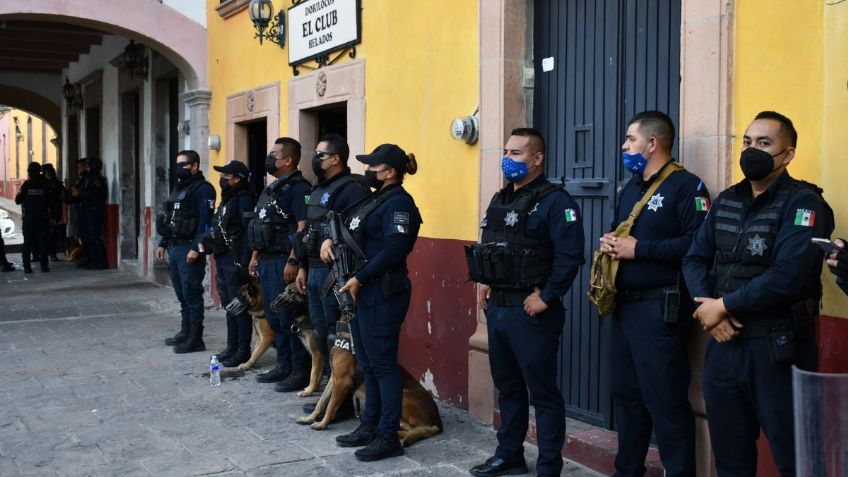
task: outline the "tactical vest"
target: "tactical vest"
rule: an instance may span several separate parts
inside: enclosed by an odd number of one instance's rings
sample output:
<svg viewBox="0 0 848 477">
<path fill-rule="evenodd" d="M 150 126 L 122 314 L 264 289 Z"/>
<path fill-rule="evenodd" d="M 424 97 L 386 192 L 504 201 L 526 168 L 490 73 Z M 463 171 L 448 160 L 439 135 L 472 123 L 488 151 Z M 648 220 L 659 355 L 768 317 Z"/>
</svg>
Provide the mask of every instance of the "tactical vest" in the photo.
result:
<svg viewBox="0 0 848 477">
<path fill-rule="evenodd" d="M 747 225 L 743 224 L 743 202 L 723 197 L 718 199 L 712 210 L 715 215 L 714 226 L 714 237 L 716 250 L 713 269 L 710 274 L 711 284 L 718 297 L 730 293 L 741 288 L 756 277 L 766 272 L 771 264 L 777 235 L 785 206 L 792 194 L 803 185 L 791 179 L 771 197 L 766 204 L 749 217 Z"/>
<path fill-rule="evenodd" d="M 319 184 L 312 191 L 307 201 L 306 210 L 308 225 L 307 224 L 306 252 L 307 256 L 314 259 L 318 258 L 320 254 L 320 247 L 324 238 L 328 236 L 326 221 L 326 216 L 329 211 L 333 210 L 333 206 L 337 192 L 341 190 L 345 185 L 359 180 L 357 176 L 348 174 L 323 185 Z"/>
<path fill-rule="evenodd" d="M 241 190 L 226 203 L 220 205 L 213 216 L 210 230 L 204 236 L 203 241 L 206 253 L 219 254 L 229 250 L 238 251 L 240 240 L 244 231 L 244 227 L 241 219 L 233 220 L 233 214 L 236 209 L 239 198 L 243 195 L 249 193 L 245 190 Z"/>
<path fill-rule="evenodd" d="M 47 221 L 49 220 L 49 208 L 50 206 L 49 193 L 46 182 L 29 180 L 25 192 L 21 206 L 22 214 L 22 220 L 29 223 Z"/>
<path fill-rule="evenodd" d="M 291 237 L 297 230 L 297 221 L 293 214 L 284 212 L 277 203 L 280 197 L 290 188 L 299 182 L 309 183 L 299 174 L 295 176 L 289 176 L 284 179 L 279 179 L 264 190 L 261 195 L 254 210 L 254 215 L 246 231 L 247 243 L 251 250 L 258 250 L 264 253 L 281 254 L 286 255 L 290 253 L 292 248 Z"/>
<path fill-rule="evenodd" d="M 553 244 L 549 237 L 532 238 L 528 236 L 526 228 L 529 216 L 534 213 L 539 202 L 546 196 L 562 188 L 553 184 L 547 183 L 531 188 L 525 187 L 521 188 L 510 202 L 504 204 L 501 198 L 507 189 L 503 189 L 494 195 L 481 225 L 482 231 L 481 242 L 467 248 L 466 252 L 471 280 L 488 285 L 497 289 L 527 289 L 537 286 L 543 286 L 552 271 L 554 252 Z"/>
<path fill-rule="evenodd" d="M 182 189 L 175 189 L 165 204 L 165 216 L 164 220 L 157 220 L 157 228 L 162 227 L 158 234 L 168 236 L 170 240 L 190 240 L 194 239 L 199 220 L 200 211 L 194 209 L 191 205 L 190 199 L 192 195 L 201 185 L 206 184 L 206 180 L 197 180 Z"/>
</svg>

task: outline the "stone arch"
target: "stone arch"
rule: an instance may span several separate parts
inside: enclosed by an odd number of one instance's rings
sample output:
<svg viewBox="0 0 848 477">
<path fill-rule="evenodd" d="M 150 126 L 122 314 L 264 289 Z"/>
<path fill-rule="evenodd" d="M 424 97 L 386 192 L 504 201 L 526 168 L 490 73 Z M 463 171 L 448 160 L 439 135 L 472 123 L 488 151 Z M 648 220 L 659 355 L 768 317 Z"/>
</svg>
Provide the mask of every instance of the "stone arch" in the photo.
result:
<svg viewBox="0 0 848 477">
<path fill-rule="evenodd" d="M 207 47 L 207 33 L 204 27 L 177 11 L 157 1 L 101 0 L 91 0 L 72 2 L 65 0 L 29 0 L 25 2 L 0 2 L 0 18 L 29 20 L 52 21 L 89 27 L 135 40 L 160 53 L 180 70 L 188 84 L 188 90 L 206 90 L 208 86 Z"/>
<path fill-rule="evenodd" d="M 31 91 L 13 86 L 5 85 L 0 85 L 0 104 L 23 110 L 46 121 L 57 135 L 61 130 L 61 119 L 59 106 L 48 99 Z"/>
</svg>

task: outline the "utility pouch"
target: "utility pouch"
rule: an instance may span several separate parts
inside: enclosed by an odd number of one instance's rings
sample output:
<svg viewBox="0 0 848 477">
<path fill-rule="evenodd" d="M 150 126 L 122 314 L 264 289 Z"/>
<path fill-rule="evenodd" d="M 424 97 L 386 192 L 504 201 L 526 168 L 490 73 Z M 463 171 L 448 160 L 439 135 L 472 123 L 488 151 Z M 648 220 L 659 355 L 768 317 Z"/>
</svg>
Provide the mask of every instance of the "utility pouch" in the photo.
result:
<svg viewBox="0 0 848 477">
<path fill-rule="evenodd" d="M 680 298 L 681 293 L 679 287 L 675 287 L 673 288 L 669 288 L 663 289 L 664 299 L 664 323 L 676 324 L 679 318 Z"/>
<path fill-rule="evenodd" d="M 778 366 L 787 366 L 795 362 L 797 350 L 796 347 L 796 337 L 794 331 L 786 329 L 782 330 L 773 330 L 768 333 L 766 337 L 768 343 L 770 359 L 772 364 Z"/>
<path fill-rule="evenodd" d="M 392 270 L 383 275 L 381 282 L 381 290 L 384 298 L 388 298 L 405 290 L 406 286 L 406 270 L 400 269 L 396 270 Z"/>
</svg>

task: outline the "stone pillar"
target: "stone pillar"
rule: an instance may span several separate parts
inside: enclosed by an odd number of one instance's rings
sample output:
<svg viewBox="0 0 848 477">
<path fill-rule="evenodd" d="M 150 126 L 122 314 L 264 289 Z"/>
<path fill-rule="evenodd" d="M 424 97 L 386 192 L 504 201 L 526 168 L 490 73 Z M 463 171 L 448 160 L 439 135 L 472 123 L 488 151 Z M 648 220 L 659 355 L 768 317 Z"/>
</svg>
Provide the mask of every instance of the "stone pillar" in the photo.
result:
<svg viewBox="0 0 848 477">
<path fill-rule="evenodd" d="M 504 142 L 511 130 L 525 125 L 527 116 L 524 92 L 521 81 L 526 58 L 526 41 L 528 14 L 526 0 L 486 0 L 479 3 L 480 105 L 481 130 L 480 135 L 480 180 L 479 217 L 480 221 L 491 198 L 503 185 L 500 162 Z M 476 420 L 488 424 L 493 422 L 494 406 L 496 398 L 488 361 L 488 340 L 485 314 L 478 312 L 477 329 L 469 340 L 469 413 Z"/>
<path fill-rule="evenodd" d="M 209 131 L 209 107 L 212 95 L 211 91 L 199 89 L 184 92 L 181 96 L 185 103 L 189 108 L 189 128 L 190 148 L 198 152 L 200 156 L 202 167 L 209 167 L 208 141 Z"/>
</svg>

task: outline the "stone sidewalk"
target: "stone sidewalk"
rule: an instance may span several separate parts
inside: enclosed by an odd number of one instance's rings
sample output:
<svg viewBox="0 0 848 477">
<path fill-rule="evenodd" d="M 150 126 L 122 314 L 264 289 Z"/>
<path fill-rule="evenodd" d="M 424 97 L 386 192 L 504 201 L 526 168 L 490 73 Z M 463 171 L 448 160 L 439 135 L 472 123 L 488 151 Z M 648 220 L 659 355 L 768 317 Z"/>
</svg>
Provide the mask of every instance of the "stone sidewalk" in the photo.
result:
<svg viewBox="0 0 848 477">
<path fill-rule="evenodd" d="M 295 423 L 304 402 L 314 400 L 275 392 L 271 385 L 255 383 L 255 369 L 243 377 L 226 379 L 220 387 L 211 388 L 202 373 L 207 372 L 210 353 L 224 346 L 224 314 L 210 307 L 207 311 L 207 353 L 176 355 L 161 342 L 177 325 L 174 291 L 117 271 L 81 271 L 66 263 L 52 263 L 50 274 L 13 272 L 0 275 L 0 419 L 0 474 L 4 476 L 188 476 L 197 475 L 246 476 L 465 476 L 469 467 L 484 460 L 495 447 L 495 433 L 489 428 L 472 422 L 465 411 L 441 405 L 445 432 L 408 448 L 405 456 L 374 463 L 361 463 L 353 457 L 352 450 L 336 447 L 333 436 L 352 430 L 356 424 L 351 419 L 322 432 Z M 568 461 L 562 475 L 583 476 L 600 475 Z M 273 350 L 260 361 L 260 369 L 273 364 Z M 532 465 L 537 449 L 527 445 L 527 456 Z"/>
</svg>

